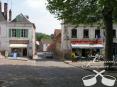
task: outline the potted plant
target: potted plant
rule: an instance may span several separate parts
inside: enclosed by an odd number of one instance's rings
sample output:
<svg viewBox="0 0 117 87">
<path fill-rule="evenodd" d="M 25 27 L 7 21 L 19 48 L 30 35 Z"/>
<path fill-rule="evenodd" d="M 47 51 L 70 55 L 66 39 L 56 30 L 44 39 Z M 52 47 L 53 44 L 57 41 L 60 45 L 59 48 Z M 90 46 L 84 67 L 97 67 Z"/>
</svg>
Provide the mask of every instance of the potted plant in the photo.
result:
<svg viewBox="0 0 117 87">
<path fill-rule="evenodd" d="M 72 52 L 71 57 L 72 62 L 76 62 L 77 61 L 77 57 L 74 52 Z"/>
</svg>

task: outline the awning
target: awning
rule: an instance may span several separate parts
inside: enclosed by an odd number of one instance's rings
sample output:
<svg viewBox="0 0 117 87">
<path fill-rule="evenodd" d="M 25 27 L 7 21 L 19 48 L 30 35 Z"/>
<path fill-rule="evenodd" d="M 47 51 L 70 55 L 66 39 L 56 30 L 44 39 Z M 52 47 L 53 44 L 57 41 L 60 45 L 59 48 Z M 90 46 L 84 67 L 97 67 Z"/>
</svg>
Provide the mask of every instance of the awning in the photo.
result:
<svg viewBox="0 0 117 87">
<path fill-rule="evenodd" d="M 27 48 L 27 44 L 10 44 L 10 48 Z"/>
<path fill-rule="evenodd" d="M 105 46 L 102 44 L 71 44 L 72 48 L 82 48 L 86 49 L 97 48 L 103 48 Z"/>
</svg>

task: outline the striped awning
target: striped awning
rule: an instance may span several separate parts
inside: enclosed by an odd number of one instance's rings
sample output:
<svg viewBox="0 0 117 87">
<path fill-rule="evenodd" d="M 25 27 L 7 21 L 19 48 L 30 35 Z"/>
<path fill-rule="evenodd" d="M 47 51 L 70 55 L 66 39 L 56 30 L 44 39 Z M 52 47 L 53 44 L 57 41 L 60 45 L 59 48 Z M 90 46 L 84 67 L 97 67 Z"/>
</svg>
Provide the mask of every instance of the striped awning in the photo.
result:
<svg viewBox="0 0 117 87">
<path fill-rule="evenodd" d="M 27 44 L 10 44 L 10 48 L 27 48 Z"/>
<path fill-rule="evenodd" d="M 105 46 L 102 44 L 71 44 L 72 48 L 82 48 L 86 49 L 95 48 L 103 48 Z"/>
</svg>

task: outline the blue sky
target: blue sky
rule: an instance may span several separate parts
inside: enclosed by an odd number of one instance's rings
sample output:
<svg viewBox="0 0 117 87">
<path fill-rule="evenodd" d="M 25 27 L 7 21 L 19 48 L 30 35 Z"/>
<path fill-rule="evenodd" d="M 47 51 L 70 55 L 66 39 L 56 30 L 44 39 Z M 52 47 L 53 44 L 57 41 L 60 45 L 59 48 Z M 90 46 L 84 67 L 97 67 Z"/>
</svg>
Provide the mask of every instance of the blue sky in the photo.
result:
<svg viewBox="0 0 117 87">
<path fill-rule="evenodd" d="M 9 4 L 9 8 L 13 8 L 12 9 L 13 18 L 17 15 L 21 13 L 25 14 L 23 15 L 27 15 L 29 16 L 29 20 L 34 23 L 35 23 L 35 24 L 37 28 L 37 30 L 35 31 L 45 33 L 47 34 L 51 34 L 54 33 L 54 29 L 59 29 L 61 28 L 60 24 L 60 20 L 59 22 L 56 18 L 54 18 L 55 16 L 49 13 L 49 12 L 46 8 L 46 4 L 45 6 L 46 0 L 12 0 L 12 7 L 11 4 L 11 0 L 1 0 L 3 4 L 3 2 L 8 2 Z"/>
</svg>

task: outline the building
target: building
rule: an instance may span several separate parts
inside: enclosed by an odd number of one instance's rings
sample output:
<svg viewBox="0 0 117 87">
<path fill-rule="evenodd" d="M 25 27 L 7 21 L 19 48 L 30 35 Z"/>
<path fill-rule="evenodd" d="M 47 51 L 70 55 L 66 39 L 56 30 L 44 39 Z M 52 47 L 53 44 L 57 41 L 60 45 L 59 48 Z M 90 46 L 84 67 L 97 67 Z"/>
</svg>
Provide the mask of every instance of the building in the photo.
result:
<svg viewBox="0 0 117 87">
<path fill-rule="evenodd" d="M 3 3 L 0 3 L 1 10 L 0 11 L 0 39 L 1 37 L 0 42 L 0 51 L 6 53 L 4 52 L 8 52 L 10 57 L 14 52 L 17 52 L 17 56 L 22 57 L 22 56 L 25 57 L 23 56 L 28 57 L 33 57 L 35 54 L 35 31 L 36 27 L 35 27 L 34 23 L 31 23 L 28 18 L 28 16 L 24 16 L 23 14 L 19 14 L 15 19 L 11 20 L 12 16 L 12 14 L 11 10 L 9 10 L 9 14 L 6 12 L 8 12 L 8 8 L 7 10 L 8 6 L 7 3 L 4 3 L 4 12 L 2 12 L 2 8 L 1 4 Z"/>
<path fill-rule="evenodd" d="M 61 49 L 61 29 L 55 29 L 54 34 L 53 42 L 55 45 L 55 53 L 57 57 L 58 57 L 62 56 Z"/>
<path fill-rule="evenodd" d="M 60 52 L 61 50 L 61 29 L 55 29 L 54 33 L 54 37 L 53 40 L 55 44 L 55 48 L 57 52 Z"/>
<path fill-rule="evenodd" d="M 38 51 L 43 52 L 44 52 L 48 51 L 48 47 L 51 43 L 51 40 L 49 39 L 42 39 L 39 41 L 38 50 Z"/>
<path fill-rule="evenodd" d="M 8 21 L 6 20 L 8 20 L 6 15 L 7 9 L 7 3 L 4 3 L 4 11 L 2 11 L 2 4 L 0 1 L 0 52 L 3 54 L 5 54 L 5 50 L 9 49 L 8 48 L 9 43 L 9 39 L 7 35 L 9 35 L 7 33 L 7 29 Z"/>
<path fill-rule="evenodd" d="M 35 25 L 28 20 L 28 18 L 27 18 L 22 14 L 18 14 L 20 15 L 16 16 L 16 18 L 10 22 L 9 21 L 8 28 L 8 32 L 6 33 L 9 33 L 9 52 L 12 53 L 15 51 L 18 53 L 18 56 L 31 56 L 35 55 Z"/>
<path fill-rule="evenodd" d="M 105 40 L 104 35 L 104 29 L 103 29 L 98 25 L 79 25 L 78 27 L 72 26 L 74 25 L 66 24 L 62 23 L 62 36 L 61 43 L 62 41 L 61 47 L 63 50 L 64 51 L 75 51 L 78 55 L 86 57 L 86 56 L 91 55 L 96 55 L 94 54 L 99 53 L 103 55 L 104 53 L 104 38 Z M 117 54 L 117 35 L 116 37 L 117 33 L 117 26 L 115 23 L 113 26 L 114 30 L 113 28 L 113 51 L 114 55 Z"/>
</svg>

